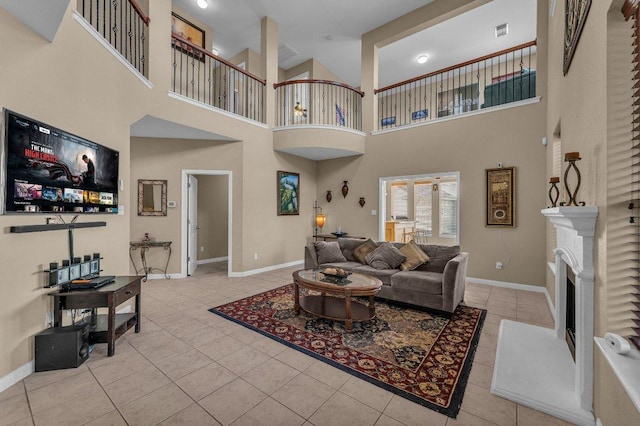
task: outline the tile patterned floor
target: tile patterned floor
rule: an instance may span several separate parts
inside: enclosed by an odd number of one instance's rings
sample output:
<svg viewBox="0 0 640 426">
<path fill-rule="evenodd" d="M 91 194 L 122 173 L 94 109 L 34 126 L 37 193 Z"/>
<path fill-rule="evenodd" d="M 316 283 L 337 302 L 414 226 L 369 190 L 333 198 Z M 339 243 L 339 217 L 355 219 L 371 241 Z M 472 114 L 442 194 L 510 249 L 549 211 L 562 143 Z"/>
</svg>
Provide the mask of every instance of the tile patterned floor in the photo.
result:
<svg viewBox="0 0 640 426">
<path fill-rule="evenodd" d="M 0 425 L 339 425 L 458 425 L 495 425 L 506 426 L 563 425 L 567 423 L 493 395 L 489 391 L 493 369 L 499 323 L 504 318 L 552 327 L 552 318 L 543 294 L 487 286 L 468 284 L 465 296 L 466 304 L 487 309 L 488 313 L 459 416 L 454 420 L 397 396 L 247 329 L 208 312 L 209 308 L 291 282 L 291 274 L 296 268 L 289 268 L 244 278 L 226 278 L 226 263 L 201 265 L 191 278 L 180 280 L 157 280 L 143 283 L 142 312 L 142 331 L 137 335 L 131 330 L 117 342 L 115 357 L 106 357 L 106 345 L 97 345 L 89 360 L 79 368 L 33 374 L 0 394 Z"/>
</svg>

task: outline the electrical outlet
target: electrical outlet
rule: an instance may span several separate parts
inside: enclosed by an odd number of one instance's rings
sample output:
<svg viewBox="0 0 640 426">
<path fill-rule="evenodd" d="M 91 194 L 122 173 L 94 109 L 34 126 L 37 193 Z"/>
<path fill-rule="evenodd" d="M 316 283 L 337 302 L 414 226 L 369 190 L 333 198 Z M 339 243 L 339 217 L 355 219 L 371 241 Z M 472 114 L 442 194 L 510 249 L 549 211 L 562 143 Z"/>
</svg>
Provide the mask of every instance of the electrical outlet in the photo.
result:
<svg viewBox="0 0 640 426">
<path fill-rule="evenodd" d="M 204 253 L 203 252 L 205 251 L 205 247 L 203 246 L 200 247 L 200 252 Z"/>
<path fill-rule="evenodd" d="M 258 260 L 258 253 L 254 253 L 254 260 Z"/>
<path fill-rule="evenodd" d="M 496 265 L 495 266 L 497 270 L 501 270 L 503 267 L 503 266 L 502 262 L 496 262 Z"/>
<path fill-rule="evenodd" d="M 377 211 L 375 210 L 371 210 L 371 214 L 372 216 L 376 216 L 377 215 Z"/>
</svg>

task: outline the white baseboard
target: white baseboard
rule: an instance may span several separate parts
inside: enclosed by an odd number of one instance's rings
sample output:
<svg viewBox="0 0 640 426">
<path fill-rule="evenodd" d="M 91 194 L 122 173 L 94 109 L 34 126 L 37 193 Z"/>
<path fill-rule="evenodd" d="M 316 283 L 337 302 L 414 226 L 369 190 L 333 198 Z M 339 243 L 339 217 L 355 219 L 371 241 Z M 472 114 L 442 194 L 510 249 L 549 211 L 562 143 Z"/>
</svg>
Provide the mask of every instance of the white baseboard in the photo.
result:
<svg viewBox="0 0 640 426">
<path fill-rule="evenodd" d="M 290 262 L 284 264 L 274 265 L 258 269 L 241 272 L 230 272 L 228 277 L 245 277 L 261 273 L 266 272 L 272 271 L 289 267 L 299 265 L 304 263 L 304 260 L 299 260 Z"/>
<path fill-rule="evenodd" d="M 0 392 L 2 392 L 25 378 L 31 374 L 35 371 L 35 362 L 36 361 L 32 360 L 5 376 L 0 379 Z"/>
<path fill-rule="evenodd" d="M 510 288 L 511 289 L 543 293 L 546 299 L 555 324 L 556 320 L 555 307 L 553 304 L 548 291 L 546 287 L 523 284 L 491 280 L 469 277 L 466 278 L 467 282 L 475 284 L 495 286 L 496 287 Z"/>
<path fill-rule="evenodd" d="M 223 256 L 225 257 L 221 257 L 206 259 L 199 260 L 195 263 L 198 265 L 213 263 L 228 261 L 228 256 Z"/>
<path fill-rule="evenodd" d="M 491 286 L 508 288 L 525 291 L 542 292 L 546 292 L 546 287 L 515 283 L 499 281 L 491 280 L 469 277 L 465 278 L 469 283 L 485 285 L 491 285 Z"/>
</svg>

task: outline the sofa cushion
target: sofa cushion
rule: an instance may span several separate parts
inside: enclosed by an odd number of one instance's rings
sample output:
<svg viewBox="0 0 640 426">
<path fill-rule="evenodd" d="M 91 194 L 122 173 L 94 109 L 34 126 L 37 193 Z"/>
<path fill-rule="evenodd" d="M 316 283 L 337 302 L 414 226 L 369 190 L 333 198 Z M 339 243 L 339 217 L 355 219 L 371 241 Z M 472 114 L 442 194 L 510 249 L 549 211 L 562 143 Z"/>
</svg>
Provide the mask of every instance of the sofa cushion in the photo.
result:
<svg viewBox="0 0 640 426">
<path fill-rule="evenodd" d="M 351 272 L 362 274 L 380 279 L 384 285 L 389 286 L 391 285 L 391 277 L 395 274 L 399 273 L 399 270 L 395 269 L 386 269 L 379 270 L 372 267 L 368 265 L 359 265 L 351 270 Z"/>
<path fill-rule="evenodd" d="M 440 273 L 414 270 L 415 271 L 401 271 L 391 277 L 391 285 L 394 291 L 414 292 L 418 292 L 436 295 L 442 295 L 442 284 L 443 274 Z"/>
<path fill-rule="evenodd" d="M 339 244 L 343 254 L 348 261 L 358 262 L 358 260 L 354 254 L 354 250 L 364 242 L 364 240 L 359 238 L 354 238 L 342 237 L 337 240 Z"/>
<path fill-rule="evenodd" d="M 456 256 L 460 253 L 460 246 L 423 245 L 417 245 L 430 257 L 429 261 L 417 267 L 416 270 L 431 272 L 443 273 L 447 262 Z"/>
<path fill-rule="evenodd" d="M 353 250 L 353 254 L 356 259 L 362 264 L 366 264 L 366 256 L 370 253 L 377 249 L 377 244 L 370 239 L 368 239 Z"/>
<path fill-rule="evenodd" d="M 396 269 L 407 257 L 392 245 L 387 243 L 383 243 L 376 249 L 365 257 L 366 263 L 376 269 Z"/>
<path fill-rule="evenodd" d="M 338 242 L 333 242 L 319 241 L 314 243 L 316 249 L 318 260 L 318 264 L 324 264 L 332 262 L 346 262 L 347 260 L 343 255 Z"/>
<path fill-rule="evenodd" d="M 399 251 L 407 257 L 400 266 L 402 271 L 412 270 L 421 265 L 429 261 L 429 256 L 423 251 L 418 246 L 412 239 L 411 241 L 400 248 Z"/>
</svg>

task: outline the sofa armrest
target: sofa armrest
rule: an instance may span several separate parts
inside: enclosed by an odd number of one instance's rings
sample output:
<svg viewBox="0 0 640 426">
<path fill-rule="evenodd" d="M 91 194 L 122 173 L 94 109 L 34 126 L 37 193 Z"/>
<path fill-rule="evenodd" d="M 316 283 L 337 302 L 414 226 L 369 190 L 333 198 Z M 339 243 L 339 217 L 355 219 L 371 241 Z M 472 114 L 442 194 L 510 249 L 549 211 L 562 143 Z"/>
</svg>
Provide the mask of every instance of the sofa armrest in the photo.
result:
<svg viewBox="0 0 640 426">
<path fill-rule="evenodd" d="M 466 272 L 468 260 L 468 253 L 464 252 L 460 252 L 459 254 L 450 260 L 446 265 L 443 274 L 443 286 L 442 290 L 443 294 L 443 310 L 449 312 L 453 312 L 459 303 L 463 300 L 464 296 L 466 280 Z"/>
<path fill-rule="evenodd" d="M 306 245 L 305 248 L 305 258 L 304 265 L 305 269 L 315 269 L 319 267 L 316 250 L 314 245 Z"/>
</svg>

